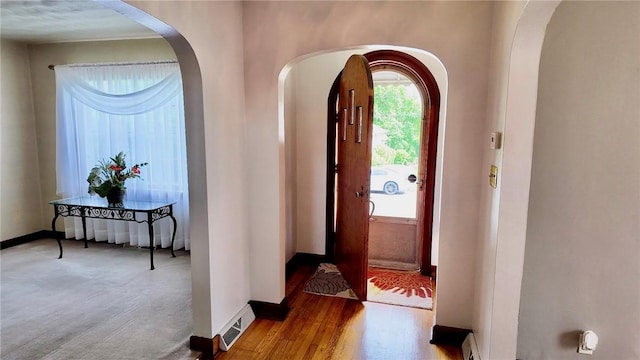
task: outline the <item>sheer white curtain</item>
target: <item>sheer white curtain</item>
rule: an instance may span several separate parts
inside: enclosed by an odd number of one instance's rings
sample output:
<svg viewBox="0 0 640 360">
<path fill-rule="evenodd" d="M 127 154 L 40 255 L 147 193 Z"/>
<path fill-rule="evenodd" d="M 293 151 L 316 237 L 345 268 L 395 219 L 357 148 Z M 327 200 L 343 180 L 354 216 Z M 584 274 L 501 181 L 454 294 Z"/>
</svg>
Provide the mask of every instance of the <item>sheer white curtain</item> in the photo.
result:
<svg viewBox="0 0 640 360">
<path fill-rule="evenodd" d="M 190 249 L 188 229 L 189 214 L 184 109 L 181 76 L 177 63 L 164 62 L 144 64 L 110 64 L 56 66 L 57 108 L 57 140 L 56 151 L 57 192 L 60 197 L 88 196 L 87 176 L 99 160 L 112 158 L 120 151 L 125 151 L 127 167 L 144 162 L 150 163 L 141 169 L 141 178 L 126 180 L 126 199 L 175 201 L 174 214 L 178 223 L 174 249 Z M 149 246 L 148 225 L 143 223 L 107 220 L 87 219 L 87 238 L 119 244 L 126 243 L 136 246 Z M 166 247 L 171 246 L 172 222 L 168 217 L 154 223 L 154 244 Z M 80 218 L 65 218 L 65 229 L 66 237 L 84 238 Z"/>
</svg>

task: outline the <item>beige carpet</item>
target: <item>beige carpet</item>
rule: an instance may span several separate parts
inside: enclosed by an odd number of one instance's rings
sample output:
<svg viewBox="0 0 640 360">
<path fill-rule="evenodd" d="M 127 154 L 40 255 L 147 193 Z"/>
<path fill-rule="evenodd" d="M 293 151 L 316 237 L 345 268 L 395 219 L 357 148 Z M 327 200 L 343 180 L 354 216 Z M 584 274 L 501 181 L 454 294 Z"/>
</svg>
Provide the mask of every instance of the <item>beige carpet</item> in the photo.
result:
<svg viewBox="0 0 640 360">
<path fill-rule="evenodd" d="M 2 250 L 0 260 L 1 281 L 0 286 L 0 356 L 1 360 L 24 359 L 65 359 L 137 359 L 195 359 L 199 354 L 188 349 L 188 340 L 192 331 L 190 259 L 187 252 L 176 251 L 177 258 L 172 258 L 168 250 L 157 251 L 154 257 L 156 270 L 149 270 L 149 250 L 101 243 L 89 243 L 89 249 L 83 249 L 83 243 L 73 240 L 63 241 L 64 259 L 57 259 L 58 251 L 56 241 L 44 239 Z"/>
</svg>

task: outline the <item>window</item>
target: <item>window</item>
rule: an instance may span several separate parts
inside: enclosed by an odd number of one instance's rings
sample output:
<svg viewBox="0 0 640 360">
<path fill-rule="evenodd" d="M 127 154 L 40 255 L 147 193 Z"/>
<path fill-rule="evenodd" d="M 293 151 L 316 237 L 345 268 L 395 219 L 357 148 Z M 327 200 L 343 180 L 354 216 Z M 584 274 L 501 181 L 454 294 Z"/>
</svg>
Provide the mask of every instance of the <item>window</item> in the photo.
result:
<svg viewBox="0 0 640 360">
<path fill-rule="evenodd" d="M 127 165 L 145 162 L 150 164 L 142 169 L 141 179 L 127 180 L 126 199 L 175 201 L 174 211 L 178 224 L 174 247 L 189 249 L 188 224 L 188 196 L 185 127 L 181 76 L 177 62 L 171 62 L 141 64 L 109 64 L 56 66 L 57 105 L 57 191 L 59 196 L 66 197 L 87 195 L 87 177 L 91 168 L 100 160 L 109 158 L 121 151 L 125 151 Z M 87 237 L 102 241 L 148 246 L 149 240 L 146 224 L 94 220 L 87 224 Z M 171 245 L 172 222 L 168 219 L 162 219 L 154 225 L 156 244 L 165 247 Z M 68 237 L 83 238 L 82 227 L 78 219 L 70 218 L 69 223 L 65 222 L 65 230 Z"/>
</svg>

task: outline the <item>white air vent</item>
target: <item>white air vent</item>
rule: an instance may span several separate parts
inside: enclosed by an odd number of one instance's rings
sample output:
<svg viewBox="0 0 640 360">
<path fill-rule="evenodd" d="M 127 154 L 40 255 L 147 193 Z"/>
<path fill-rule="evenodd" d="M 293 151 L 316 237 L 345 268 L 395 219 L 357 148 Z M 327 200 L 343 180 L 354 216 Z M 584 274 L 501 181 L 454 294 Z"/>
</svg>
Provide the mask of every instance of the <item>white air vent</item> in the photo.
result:
<svg viewBox="0 0 640 360">
<path fill-rule="evenodd" d="M 220 349 L 223 351 L 228 351 L 233 344 L 255 319 L 255 316 L 250 306 L 247 303 L 222 329 L 220 335 L 221 339 L 220 344 Z"/>
<path fill-rule="evenodd" d="M 480 356 L 474 334 L 470 332 L 465 339 L 462 345 L 463 360 L 480 360 Z"/>
</svg>

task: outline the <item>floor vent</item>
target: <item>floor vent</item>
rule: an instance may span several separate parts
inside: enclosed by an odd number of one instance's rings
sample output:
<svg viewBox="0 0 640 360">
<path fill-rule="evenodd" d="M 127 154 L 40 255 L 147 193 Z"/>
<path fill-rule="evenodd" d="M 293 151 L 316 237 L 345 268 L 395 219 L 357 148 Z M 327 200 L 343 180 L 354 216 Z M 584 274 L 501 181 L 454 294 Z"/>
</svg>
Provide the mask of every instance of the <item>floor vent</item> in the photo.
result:
<svg viewBox="0 0 640 360">
<path fill-rule="evenodd" d="M 250 306 L 247 303 L 231 320 L 231 321 L 224 326 L 221 333 L 220 349 L 223 351 L 228 351 L 236 340 L 242 335 L 251 323 L 255 320 L 255 316 Z"/>
<path fill-rule="evenodd" d="M 462 345 L 463 360 L 480 360 L 480 356 L 474 334 L 470 332 L 465 339 Z"/>
</svg>

